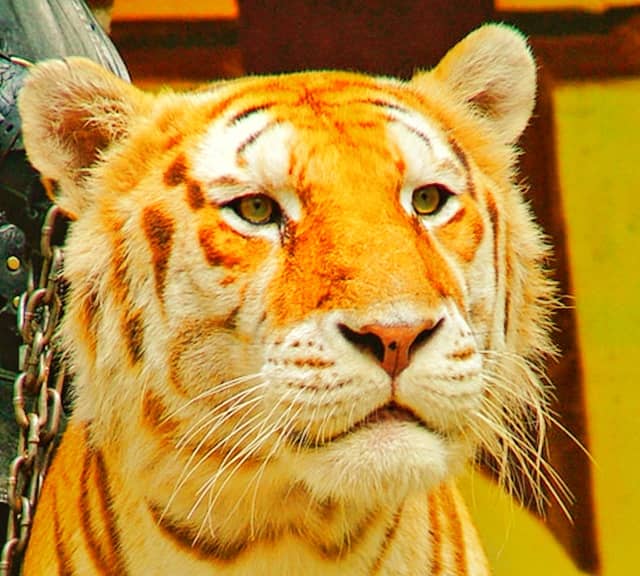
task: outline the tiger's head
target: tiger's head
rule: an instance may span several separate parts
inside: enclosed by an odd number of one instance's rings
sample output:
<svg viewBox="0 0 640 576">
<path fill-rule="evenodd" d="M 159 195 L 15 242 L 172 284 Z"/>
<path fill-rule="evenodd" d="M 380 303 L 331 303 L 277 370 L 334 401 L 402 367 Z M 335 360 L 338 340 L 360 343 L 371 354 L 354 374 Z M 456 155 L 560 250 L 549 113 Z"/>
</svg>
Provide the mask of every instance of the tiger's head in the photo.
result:
<svg viewBox="0 0 640 576">
<path fill-rule="evenodd" d="M 410 81 L 326 71 L 222 81 L 196 93 L 147 95 L 82 58 L 36 65 L 21 93 L 20 106 L 29 158 L 45 177 L 57 181 L 57 201 L 73 220 L 66 248 L 66 273 L 71 286 L 62 333 L 76 376 L 76 418 L 89 421 L 94 442 L 134 446 L 140 469 L 173 470 L 162 458 L 180 461 L 179 488 L 194 482 L 201 494 L 246 475 L 247 483 L 287 490 L 301 488 L 316 500 L 398 499 L 410 491 L 432 487 L 458 471 L 480 445 L 501 461 L 510 450 L 526 461 L 537 458 L 524 446 L 533 413 L 541 430 L 546 399 L 538 375 L 540 358 L 551 349 L 547 335 L 553 290 L 545 271 L 546 247 L 514 180 L 515 143 L 528 122 L 535 99 L 535 66 L 523 37 L 507 27 L 488 24 L 461 41 L 433 71 L 419 73 Z"/>
</svg>

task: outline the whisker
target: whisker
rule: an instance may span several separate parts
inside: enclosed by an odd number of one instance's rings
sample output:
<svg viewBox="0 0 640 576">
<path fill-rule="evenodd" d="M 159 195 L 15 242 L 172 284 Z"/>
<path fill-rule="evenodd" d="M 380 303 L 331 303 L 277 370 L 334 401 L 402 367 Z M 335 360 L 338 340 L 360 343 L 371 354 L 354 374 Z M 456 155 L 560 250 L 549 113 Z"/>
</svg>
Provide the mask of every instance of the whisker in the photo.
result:
<svg viewBox="0 0 640 576">
<path fill-rule="evenodd" d="M 260 372 L 257 373 L 240 376 L 230 380 L 217 384 L 195 396 L 191 398 L 183 405 L 168 414 L 167 419 L 174 417 L 181 412 L 193 404 L 209 397 L 229 390 L 229 389 L 260 377 L 262 376 Z"/>
<path fill-rule="evenodd" d="M 200 457 L 200 460 L 194 465 L 192 465 L 198 452 L 204 444 L 219 427 L 228 420 L 229 416 L 233 416 L 234 413 L 227 413 L 226 418 L 221 420 L 203 439 L 189 457 L 185 465 L 181 474 L 177 480 L 171 496 L 165 508 L 165 513 L 172 504 L 180 491 L 188 481 L 209 458 L 218 451 L 221 445 L 236 433 L 236 430 L 221 440 Z M 245 417 L 250 413 L 245 411 L 239 421 L 241 423 Z M 257 404 L 260 402 L 261 398 L 256 398 L 250 403 Z M 189 518 L 193 512 L 193 508 L 188 516 Z M 256 418 L 260 415 L 256 415 L 252 418 Z"/>
</svg>

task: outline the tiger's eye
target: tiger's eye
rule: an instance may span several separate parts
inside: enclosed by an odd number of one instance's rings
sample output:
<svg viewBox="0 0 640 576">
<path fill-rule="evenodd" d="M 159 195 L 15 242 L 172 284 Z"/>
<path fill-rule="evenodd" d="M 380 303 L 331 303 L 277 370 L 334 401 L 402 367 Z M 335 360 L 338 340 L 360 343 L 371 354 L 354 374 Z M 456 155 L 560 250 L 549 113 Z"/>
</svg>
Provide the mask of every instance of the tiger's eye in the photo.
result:
<svg viewBox="0 0 640 576">
<path fill-rule="evenodd" d="M 273 221 L 276 210 L 276 204 L 272 199 L 265 195 L 261 194 L 246 196 L 240 199 L 237 205 L 237 212 L 239 216 L 248 222 L 255 225 L 264 225 Z"/>
<path fill-rule="evenodd" d="M 432 184 L 415 189 L 412 196 L 412 206 L 416 213 L 421 216 L 434 214 L 436 212 L 440 209 L 446 199 L 446 194 L 440 186 Z"/>
</svg>

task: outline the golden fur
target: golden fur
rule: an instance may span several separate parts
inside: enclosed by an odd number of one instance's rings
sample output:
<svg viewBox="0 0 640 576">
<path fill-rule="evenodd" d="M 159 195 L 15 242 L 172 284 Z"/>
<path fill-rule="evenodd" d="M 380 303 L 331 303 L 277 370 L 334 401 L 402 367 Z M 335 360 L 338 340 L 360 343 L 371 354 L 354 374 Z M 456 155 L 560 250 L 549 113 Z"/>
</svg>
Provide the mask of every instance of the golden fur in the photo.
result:
<svg viewBox="0 0 640 576">
<path fill-rule="evenodd" d="M 432 71 L 417 74 L 410 82 L 330 71 L 223 81 L 196 93 L 147 95 L 81 58 L 41 63 L 34 68 L 19 99 L 26 146 L 32 163 L 59 186 L 57 201 L 73 219 L 64 262 L 70 285 L 62 336 L 75 376 L 75 411 L 45 484 L 26 561 L 26 574 L 295 574 L 482 575 L 489 572 L 475 531 L 453 481 L 480 446 L 502 463 L 515 456 L 525 462 L 535 481 L 542 467 L 540 454 L 527 448 L 530 430 L 544 434 L 545 397 L 539 374 L 540 360 L 550 349 L 547 333 L 553 290 L 544 270 L 546 247 L 514 180 L 515 143 L 528 121 L 534 103 L 535 67 L 523 37 L 507 27 L 489 24 L 468 36 Z"/>
</svg>

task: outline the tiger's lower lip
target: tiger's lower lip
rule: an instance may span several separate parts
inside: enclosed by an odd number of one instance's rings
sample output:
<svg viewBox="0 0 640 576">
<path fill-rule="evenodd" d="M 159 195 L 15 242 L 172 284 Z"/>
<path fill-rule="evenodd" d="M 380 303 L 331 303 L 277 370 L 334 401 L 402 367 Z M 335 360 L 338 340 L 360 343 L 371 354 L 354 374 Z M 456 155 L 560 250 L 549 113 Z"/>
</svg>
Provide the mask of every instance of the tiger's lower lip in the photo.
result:
<svg viewBox="0 0 640 576">
<path fill-rule="evenodd" d="M 413 423 L 434 434 L 440 434 L 439 432 L 430 427 L 411 410 L 392 401 L 376 409 L 357 422 L 347 429 L 328 437 L 314 438 L 308 435 L 292 431 L 289 435 L 289 439 L 295 446 L 310 448 L 320 448 L 338 441 L 363 428 L 373 425 L 389 422 L 400 422 Z"/>
<path fill-rule="evenodd" d="M 421 425 L 425 425 L 412 411 L 393 402 L 392 402 L 375 410 L 354 426 L 359 426 L 374 423 L 392 421 L 399 421 L 414 422 Z"/>
</svg>

